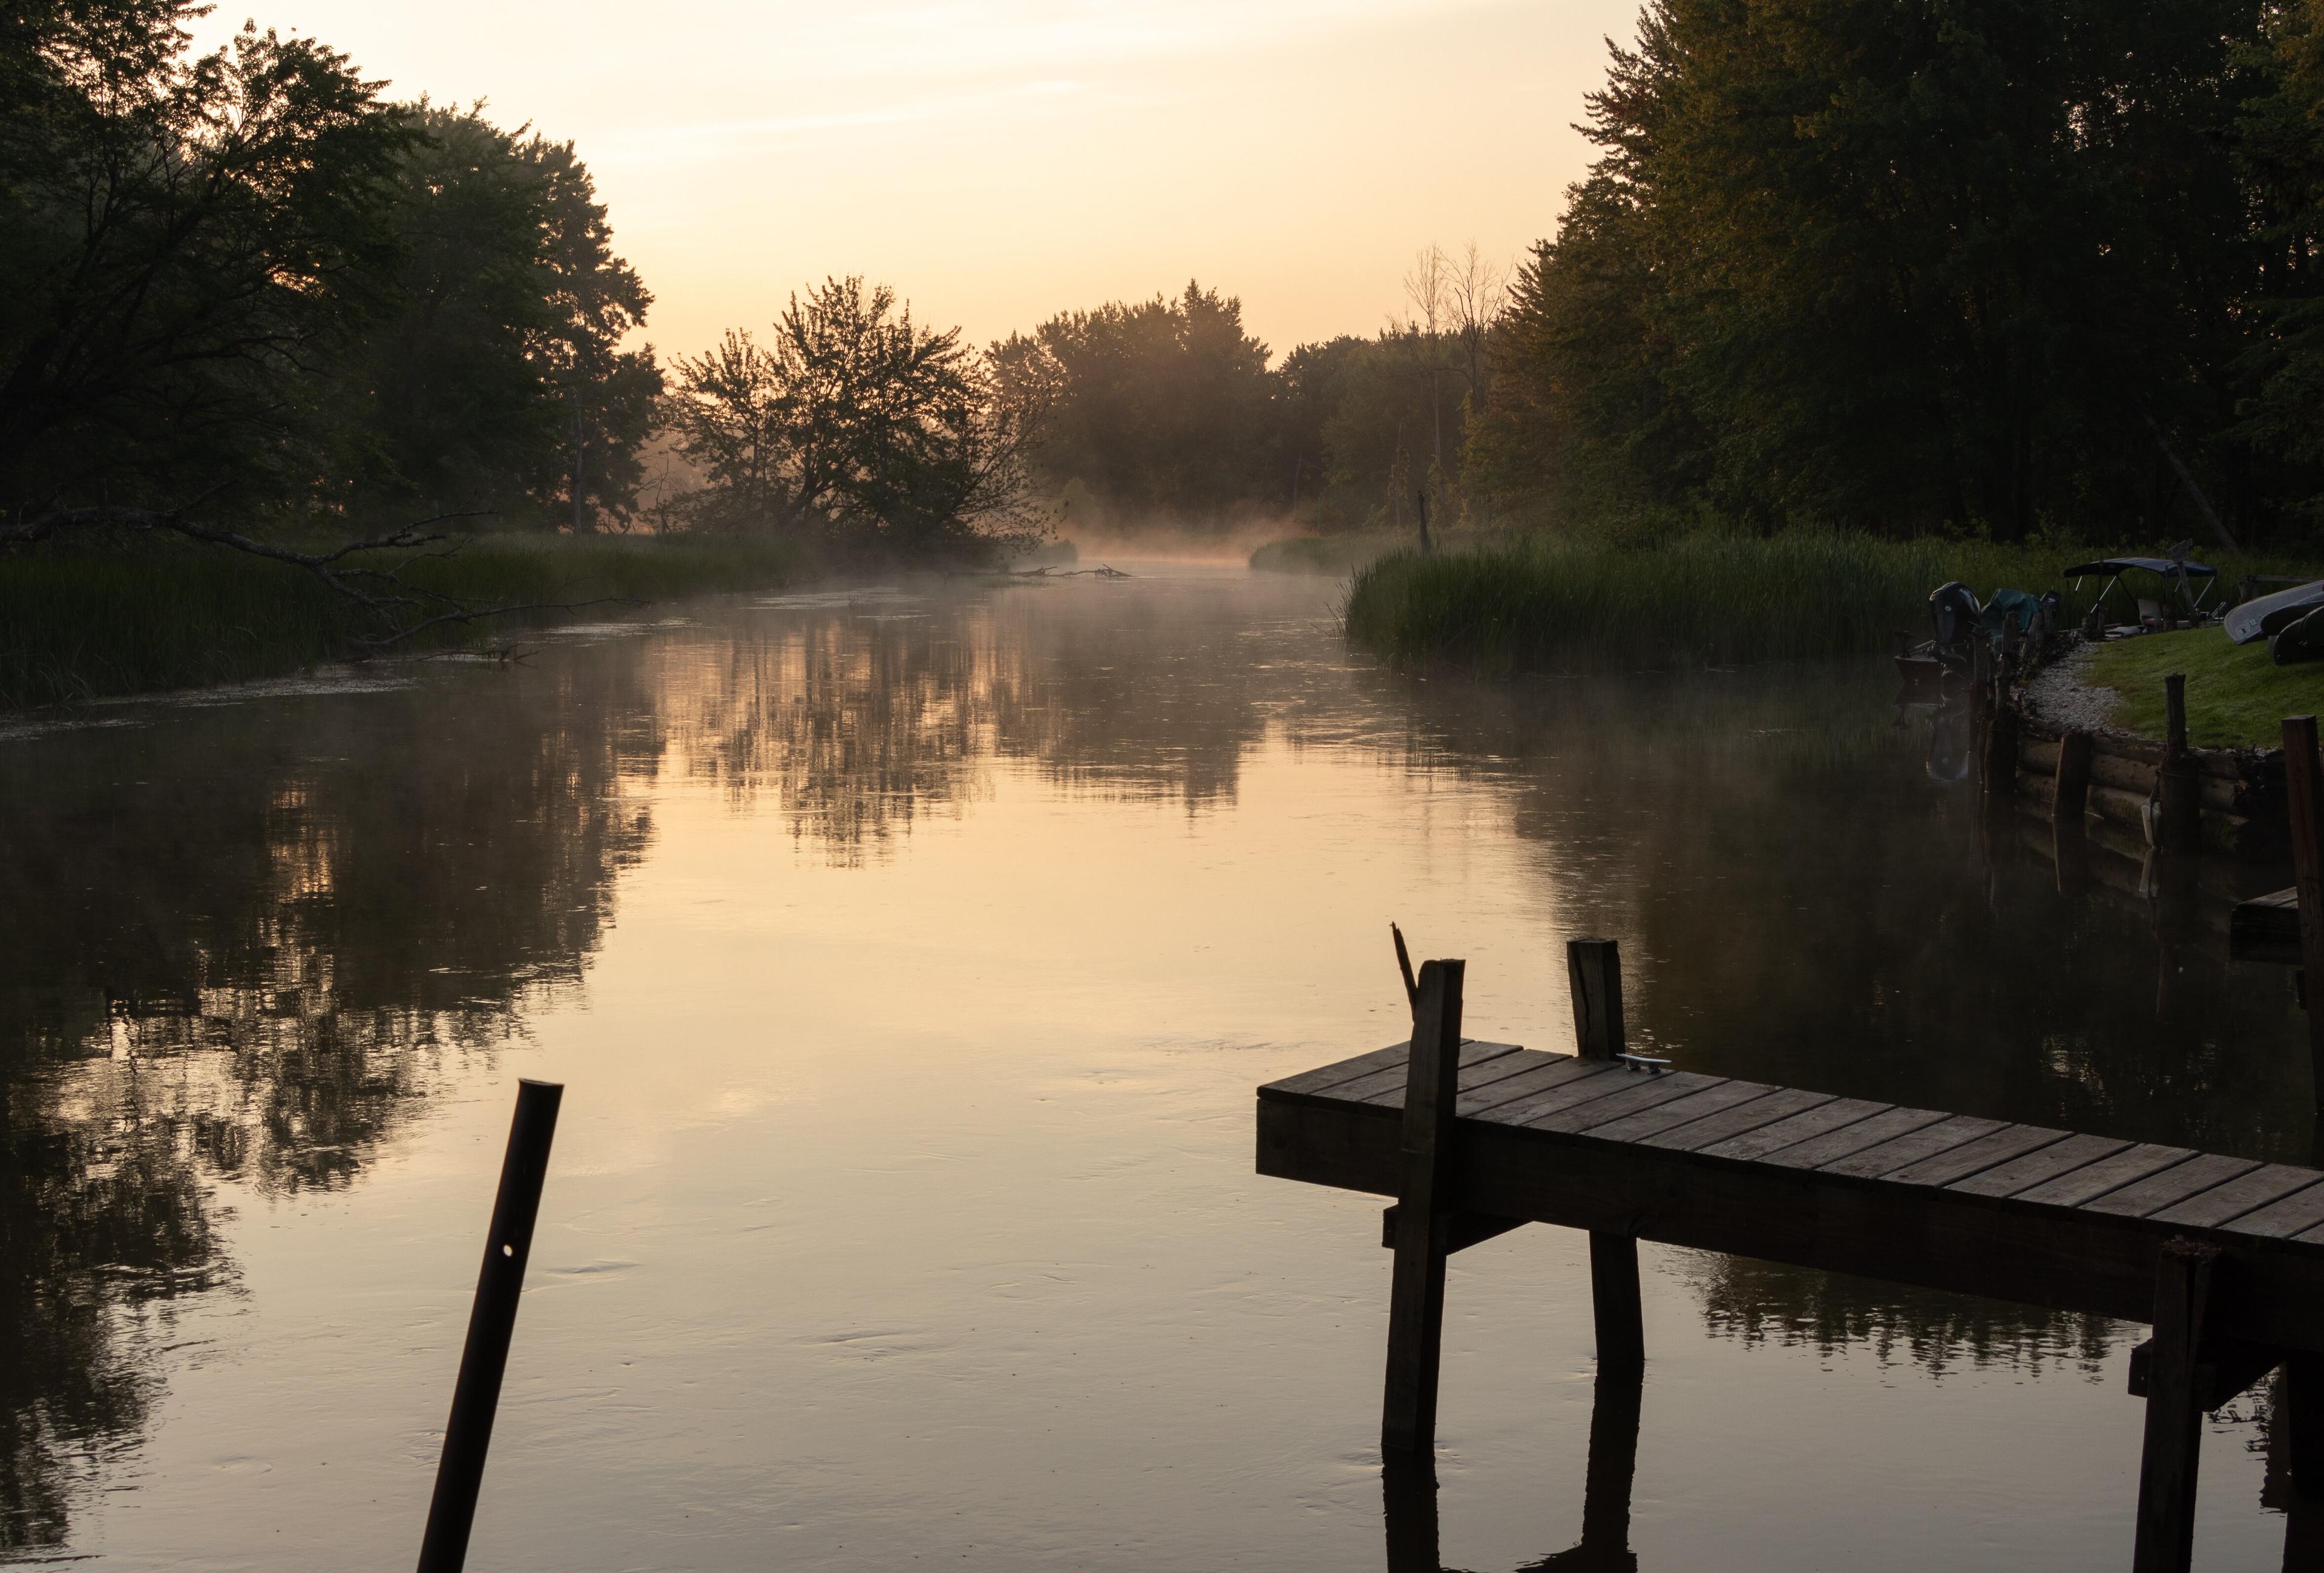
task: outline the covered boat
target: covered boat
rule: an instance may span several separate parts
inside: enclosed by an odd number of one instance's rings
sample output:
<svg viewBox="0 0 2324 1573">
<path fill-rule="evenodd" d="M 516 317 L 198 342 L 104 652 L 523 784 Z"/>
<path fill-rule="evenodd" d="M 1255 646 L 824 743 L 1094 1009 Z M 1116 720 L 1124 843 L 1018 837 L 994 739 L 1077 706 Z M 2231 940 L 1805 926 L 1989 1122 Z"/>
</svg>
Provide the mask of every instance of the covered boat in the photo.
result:
<svg viewBox="0 0 2324 1573">
<path fill-rule="evenodd" d="M 2225 627 L 2231 643 L 2241 645 L 2274 634 L 2311 610 L 2324 606 L 2324 579 L 2245 601 L 2226 614 Z"/>
<path fill-rule="evenodd" d="M 2107 581 L 2093 603 L 2092 616 L 2100 617 L 2126 573 L 2148 573 L 2161 579 L 2163 597 L 2178 601 L 2180 613 L 2191 620 L 2204 616 L 2203 604 L 2218 579 L 2218 569 L 2178 554 L 2192 543 L 2188 541 L 2168 557 L 2123 557 L 2098 560 L 2064 569 L 2062 573 L 2074 578 L 2077 590 L 2083 578 L 2106 575 Z M 2141 627 L 2168 626 L 2173 616 L 2162 599 L 2125 594 L 2135 605 L 2125 613 L 2124 620 Z"/>
</svg>

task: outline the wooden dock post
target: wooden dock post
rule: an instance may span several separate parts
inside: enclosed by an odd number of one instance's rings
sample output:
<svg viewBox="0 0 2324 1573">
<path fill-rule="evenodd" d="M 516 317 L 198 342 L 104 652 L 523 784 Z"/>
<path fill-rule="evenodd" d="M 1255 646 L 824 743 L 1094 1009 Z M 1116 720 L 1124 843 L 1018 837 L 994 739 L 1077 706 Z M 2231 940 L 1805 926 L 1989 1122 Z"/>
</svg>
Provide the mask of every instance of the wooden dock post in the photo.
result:
<svg viewBox="0 0 2324 1573">
<path fill-rule="evenodd" d="M 1642 1367 L 1644 1357 L 1642 1312 L 1636 1238 L 1630 1235 L 1594 1231 L 1590 1234 L 1593 1318 L 1600 1371 L 1629 1372 Z M 1627 1051 L 1618 941 L 1581 937 L 1568 941 L 1568 963 L 1579 1059 L 1614 1060 Z"/>
<path fill-rule="evenodd" d="M 2291 843 L 2299 913 L 2302 967 L 2302 997 L 2307 1005 L 2314 1100 L 2318 1112 L 2324 1115 L 2324 1013 L 2314 992 L 2324 985 L 2324 781 L 2319 781 L 2317 722 L 2313 715 L 2286 717 L 2282 724 Z"/>
<path fill-rule="evenodd" d="M 1623 1015 L 1618 941 L 1591 938 L 1577 938 L 1567 940 L 1569 979 L 1578 1056 L 1586 1059 L 1612 1060 L 1626 1050 L 1626 1026 Z"/>
<path fill-rule="evenodd" d="M 2166 734 L 2164 757 L 2157 768 L 2155 793 L 2158 800 L 2155 847 L 2165 851 L 2190 853 L 2200 850 L 2201 836 L 2200 810 L 2200 771 L 2189 747 L 2183 673 L 2166 676 Z"/>
<path fill-rule="evenodd" d="M 563 1091 L 563 1085 L 527 1078 L 519 1081 L 518 1095 L 420 1557 L 418 1573 L 459 1573 L 464 1566 Z"/>
<path fill-rule="evenodd" d="M 2086 815 L 2094 742 L 2088 730 L 2067 730 L 2061 738 L 2052 810 L 2052 821 L 2080 824 Z"/>
<path fill-rule="evenodd" d="M 1455 1117 L 1464 961 L 1429 960 L 1421 967 L 1415 1004 L 1400 1143 L 1402 1171 L 1397 1207 L 1381 1444 L 1384 1457 L 1425 1464 L 1431 1480 L 1443 1320 L 1451 1141 Z"/>
<path fill-rule="evenodd" d="M 2217 1380 L 2205 1363 L 2205 1323 L 2209 1306 L 2218 1247 L 2174 1238 L 2160 1247 L 2133 1573 L 2186 1573 L 2190 1566 L 2203 1400 Z"/>
</svg>

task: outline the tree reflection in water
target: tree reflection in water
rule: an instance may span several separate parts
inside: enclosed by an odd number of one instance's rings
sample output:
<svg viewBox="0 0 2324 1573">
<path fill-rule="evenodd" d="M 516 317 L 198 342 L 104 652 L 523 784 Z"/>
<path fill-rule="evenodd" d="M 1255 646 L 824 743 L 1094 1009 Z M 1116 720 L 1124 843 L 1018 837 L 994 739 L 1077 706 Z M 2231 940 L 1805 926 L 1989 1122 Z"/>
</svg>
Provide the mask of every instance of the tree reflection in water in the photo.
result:
<svg viewBox="0 0 2324 1573">
<path fill-rule="evenodd" d="M 232 1283 L 214 1225 L 214 1184 L 226 1178 L 272 1196 L 352 1184 L 380 1143 L 464 1060 L 517 1032 L 528 1000 L 574 982 L 609 917 L 613 874 L 646 847 L 651 827 L 621 791 L 624 774 L 652 770 L 659 752 L 651 710 L 633 689 L 595 682 L 587 702 L 547 703 L 536 686 L 482 687 L 445 706 L 419 691 L 311 702 L 294 717 L 261 705 L 162 714 L 152 726 L 63 734 L 0 747 L 0 782 L 15 817 L 0 851 L 9 888 L 28 895 L 0 909 L 0 1055 L 7 1161 L 0 1178 L 0 1326 L 11 1338 L 0 1481 L 0 1550 L 60 1545 L 75 1493 L 106 1455 L 135 1439 L 157 1391 L 150 1355 L 180 1297 Z"/>
<path fill-rule="evenodd" d="M 212 1192 L 224 1180 L 276 1196 L 349 1186 L 436 1088 L 514 1035 L 537 1001 L 575 986 L 613 917 L 615 878 L 651 844 L 646 792 L 666 773 L 786 828 L 806 853 L 846 865 L 876 858 L 927 817 L 973 813 L 1007 769 L 1068 796 L 1174 803 L 1194 817 L 1233 805 L 1244 763 L 1259 748 L 1334 751 L 1421 784 L 1439 773 L 1492 783 L 1554 929 L 1622 936 L 1638 1032 L 1696 1070 L 2271 1157 L 2306 1157 L 2279 1115 L 2307 1090 L 2286 1001 L 2231 976 L 2196 906 L 2063 897 L 2046 861 L 2000 856 L 1966 792 L 1929 780 L 1925 736 L 1897 726 L 1878 665 L 1479 686 L 1350 666 L 1318 599 L 1293 615 L 1195 587 L 1156 594 L 1084 585 L 733 609 L 694 627 L 554 650 L 530 667 L 454 676 L 404 692 L 159 712 L 143 723 L 0 743 L 0 784 L 15 813 L 0 860 L 17 900 L 0 911 L 0 1088 L 5 1106 L 0 1318 L 16 1339 L 0 1470 L 0 1549 L 58 1545 L 90 1472 L 144 1425 L 172 1305 L 231 1284 Z M 1745 1337 L 1867 1344 L 1914 1362 L 2095 1360 L 2111 1330 L 1748 1263 L 1711 1263 L 1689 1281 L 1714 1327 Z"/>
</svg>

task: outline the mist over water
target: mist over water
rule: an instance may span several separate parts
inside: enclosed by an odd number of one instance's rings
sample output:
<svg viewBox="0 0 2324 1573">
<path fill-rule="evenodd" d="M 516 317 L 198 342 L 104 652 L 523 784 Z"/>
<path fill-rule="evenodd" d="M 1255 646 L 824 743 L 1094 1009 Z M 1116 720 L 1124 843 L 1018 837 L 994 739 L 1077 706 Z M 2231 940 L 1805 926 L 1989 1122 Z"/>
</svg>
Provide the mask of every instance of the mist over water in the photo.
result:
<svg viewBox="0 0 2324 1573">
<path fill-rule="evenodd" d="M 1403 1035 L 1387 921 L 1428 954 L 1468 957 L 1471 1031 L 1545 1049 L 1568 1043 L 1561 940 L 1586 930 L 1622 940 L 1634 1029 L 1690 1069 L 2280 1159 L 2309 1155 L 2301 1024 L 2280 976 L 2226 962 L 2218 899 L 2064 898 L 2040 849 L 1925 769 L 1930 731 L 1877 662 L 1479 687 L 1382 671 L 1342 646 L 1324 581 L 1118 562 L 1139 578 L 1018 588 L 931 582 L 711 603 L 678 619 L 563 634 L 517 666 L 429 665 L 410 686 L 145 708 L 0 742 L 12 833 L 0 984 L 7 1122 L 0 1314 L 14 1341 L 0 1474 L 0 1547 L 128 1568 L 398 1566 L 417 1548 L 515 1078 L 569 1086 L 476 1533 L 475 1567 L 1317 1568 L 1381 1565 L 1376 1428 L 1388 1284 L 1375 1202 L 1251 1174 L 1251 1088 Z M 2116 1568 L 2128 1555 L 2141 1408 L 2124 1390 L 2133 1328 L 1648 1247 L 1646 1375 L 1630 1539 L 1642 1568 Z M 1445 1566 L 1517 1569 L 1576 1543 L 1593 1369 L 1582 1243 L 1535 1227 L 1464 1253 L 1452 1269 L 1442 1428 Z M 2210 1427 L 2197 1554 L 2211 1566 L 2274 1566 L 2282 1521 L 2262 1504 L 2264 1395 Z"/>
</svg>

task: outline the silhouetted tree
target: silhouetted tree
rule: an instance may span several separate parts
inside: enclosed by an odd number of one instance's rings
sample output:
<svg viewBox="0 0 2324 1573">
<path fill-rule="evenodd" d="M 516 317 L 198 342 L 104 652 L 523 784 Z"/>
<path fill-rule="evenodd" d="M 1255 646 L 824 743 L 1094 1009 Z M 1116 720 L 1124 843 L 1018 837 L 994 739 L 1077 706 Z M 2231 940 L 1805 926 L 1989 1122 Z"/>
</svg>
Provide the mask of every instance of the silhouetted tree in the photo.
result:
<svg viewBox="0 0 2324 1573">
<path fill-rule="evenodd" d="M 1009 401 L 1039 413 L 1033 462 L 1053 488 L 1077 482 L 1112 526 L 1134 528 L 1147 523 L 1207 527 L 1249 513 L 1286 511 L 1289 477 L 1278 471 L 1274 421 L 1277 384 L 1268 371 L 1268 347 L 1242 328 L 1240 302 L 1190 282 L 1180 297 L 1063 314 L 993 347 L 992 358 Z"/>
<path fill-rule="evenodd" d="M 729 332 L 716 349 L 678 363 L 678 387 L 669 411 L 681 449 L 713 482 L 699 504 L 706 519 L 733 523 L 816 528 L 912 551 L 957 550 L 1033 529 L 1020 471 L 1025 427 L 1021 406 L 1002 397 L 983 359 L 962 346 L 958 328 L 938 331 L 918 325 L 890 287 L 849 275 L 791 298 L 766 347 L 744 332 Z"/>
</svg>

